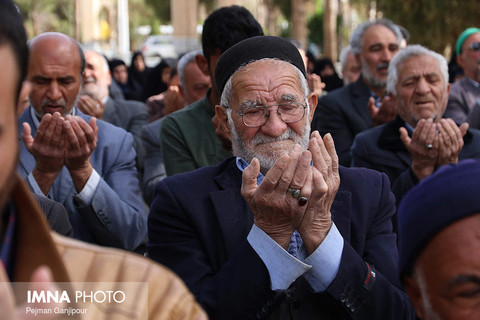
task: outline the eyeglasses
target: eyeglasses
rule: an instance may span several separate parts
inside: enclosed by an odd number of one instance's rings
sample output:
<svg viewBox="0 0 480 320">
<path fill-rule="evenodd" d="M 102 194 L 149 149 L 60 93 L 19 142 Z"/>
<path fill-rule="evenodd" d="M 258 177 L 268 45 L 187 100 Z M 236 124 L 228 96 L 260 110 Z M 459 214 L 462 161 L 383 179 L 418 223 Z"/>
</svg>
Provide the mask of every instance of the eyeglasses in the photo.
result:
<svg viewBox="0 0 480 320">
<path fill-rule="evenodd" d="M 480 42 L 472 42 L 469 47 L 470 50 L 475 51 L 479 51 L 480 49 Z"/>
<path fill-rule="evenodd" d="M 274 111 L 268 108 L 277 107 L 276 112 L 285 123 L 294 123 L 302 120 L 305 114 L 305 110 L 307 106 L 301 103 L 295 102 L 290 103 L 285 103 L 276 105 L 258 106 L 250 107 L 241 112 L 231 109 L 234 111 L 240 116 L 241 116 L 244 124 L 248 127 L 259 127 L 265 124 L 267 121 L 271 111 Z"/>
</svg>

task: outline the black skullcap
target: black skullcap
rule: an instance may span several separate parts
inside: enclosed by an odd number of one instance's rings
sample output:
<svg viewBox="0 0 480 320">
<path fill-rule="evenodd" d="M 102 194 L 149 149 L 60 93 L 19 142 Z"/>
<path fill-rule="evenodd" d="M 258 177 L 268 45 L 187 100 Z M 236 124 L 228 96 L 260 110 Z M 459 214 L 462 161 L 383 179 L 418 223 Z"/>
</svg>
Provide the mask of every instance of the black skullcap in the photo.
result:
<svg viewBox="0 0 480 320">
<path fill-rule="evenodd" d="M 305 66 L 304 62 L 297 48 L 289 41 L 282 38 L 271 36 L 256 36 L 241 41 L 236 44 L 223 53 L 217 63 L 215 71 L 215 76 L 218 93 L 221 96 L 225 85 L 230 77 L 238 68 L 251 62 L 266 58 L 279 59 L 290 63 L 298 68 L 306 78 Z"/>
<path fill-rule="evenodd" d="M 399 207 L 398 218 L 399 269 L 401 278 L 406 275 L 411 275 L 413 267 L 417 258 L 432 238 L 449 225 L 457 221 L 480 212 L 480 161 L 471 159 L 462 161 L 455 165 L 446 165 L 411 189 L 403 199 Z"/>
</svg>

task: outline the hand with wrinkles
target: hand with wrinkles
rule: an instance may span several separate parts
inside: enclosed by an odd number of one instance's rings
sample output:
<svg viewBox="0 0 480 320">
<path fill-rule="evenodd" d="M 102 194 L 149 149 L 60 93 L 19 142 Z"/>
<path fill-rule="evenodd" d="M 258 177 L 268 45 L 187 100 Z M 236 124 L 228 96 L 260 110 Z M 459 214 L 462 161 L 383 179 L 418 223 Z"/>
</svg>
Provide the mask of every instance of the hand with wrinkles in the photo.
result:
<svg viewBox="0 0 480 320">
<path fill-rule="evenodd" d="M 63 133 L 63 128 L 65 121 L 57 111 L 53 115 L 49 114 L 45 114 L 40 122 L 34 139 L 32 136 L 32 131 L 30 125 L 24 121 L 23 126 L 22 138 L 28 151 L 32 154 L 36 161 L 36 165 L 33 171 L 33 175 L 43 193 L 47 194 L 55 179 L 61 170 L 64 164 L 64 157 L 65 141 Z"/>
<path fill-rule="evenodd" d="M 97 141 L 98 132 L 98 128 L 96 124 L 96 118 L 90 118 L 88 125 L 81 117 L 68 115 L 65 120 L 64 128 L 65 136 L 65 165 L 69 171 L 77 191 L 78 192 L 82 190 L 93 170 L 90 160 L 91 153 L 95 150 Z"/>
<path fill-rule="evenodd" d="M 432 119 L 422 119 L 418 121 L 411 138 L 408 135 L 406 128 L 400 128 L 400 138 L 405 145 L 411 157 L 412 162 L 411 167 L 414 173 L 420 181 L 432 174 L 435 171 L 438 154 L 439 145 L 438 136 L 436 133 L 436 125 Z M 429 149 L 425 146 L 431 144 L 432 148 Z"/>
<path fill-rule="evenodd" d="M 331 207 L 339 187 L 340 183 L 338 157 L 336 153 L 334 143 L 330 134 L 326 134 L 322 140 L 318 131 L 312 132 L 309 148 L 313 161 L 310 177 L 312 185 L 312 189 L 309 198 L 307 207 L 298 229 L 308 254 L 312 254 L 324 240 L 329 231 L 332 224 L 331 215 Z"/>
<path fill-rule="evenodd" d="M 300 189 L 302 196 L 309 198 L 312 191 L 312 176 L 310 164 L 312 159 L 310 151 L 302 151 L 300 145 L 295 145 L 288 154 L 279 158 L 274 165 L 265 176 L 261 184 L 257 186 L 257 176 L 260 170 L 260 164 L 258 159 L 254 158 L 251 163 L 243 172 L 242 181 L 241 194 L 248 203 L 254 214 L 255 224 L 281 246 L 287 250 L 292 235 L 302 221 L 306 206 L 299 206 L 297 199 L 292 196 L 287 190 L 289 188 Z"/>
<path fill-rule="evenodd" d="M 105 110 L 103 109 L 105 108 L 104 104 L 100 101 L 99 100 L 95 101 L 94 99 L 87 95 L 80 95 L 77 104 L 77 106 L 82 112 L 98 119 L 102 119 Z"/>
<path fill-rule="evenodd" d="M 385 96 L 381 101 L 381 105 L 378 109 L 375 105 L 375 99 L 372 97 L 369 98 L 368 107 L 369 112 L 372 118 L 373 125 L 375 126 L 383 124 L 392 121 L 397 115 L 397 111 L 389 96 Z"/>
<path fill-rule="evenodd" d="M 459 128 L 456 124 L 452 119 L 442 119 L 437 123 L 437 127 L 439 138 L 439 148 L 437 161 L 435 166 L 439 167 L 445 164 L 454 163 L 458 163 L 458 156 L 462 149 L 464 144 L 463 138 L 467 131 L 468 127 L 468 123 L 463 123 Z"/>
</svg>

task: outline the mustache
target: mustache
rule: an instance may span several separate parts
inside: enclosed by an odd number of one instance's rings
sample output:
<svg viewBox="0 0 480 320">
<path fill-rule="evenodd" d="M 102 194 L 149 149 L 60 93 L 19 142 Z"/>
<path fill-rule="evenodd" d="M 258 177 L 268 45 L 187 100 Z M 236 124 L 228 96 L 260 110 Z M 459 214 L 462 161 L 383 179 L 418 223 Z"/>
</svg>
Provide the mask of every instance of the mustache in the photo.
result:
<svg viewBox="0 0 480 320">
<path fill-rule="evenodd" d="M 56 105 L 64 107 L 66 106 L 66 102 L 63 98 L 55 101 L 48 98 L 43 98 L 41 102 L 41 106 L 44 107 L 50 105 Z"/>
<path fill-rule="evenodd" d="M 383 69 L 387 69 L 389 65 L 389 63 L 387 62 L 382 62 L 378 64 L 376 68 L 378 70 Z"/>
<path fill-rule="evenodd" d="M 296 137 L 300 136 L 294 131 L 290 128 L 289 127 L 286 131 L 279 136 L 275 137 L 264 135 L 260 133 L 259 133 L 250 140 L 250 144 L 253 146 L 258 146 L 256 145 L 262 144 L 276 142 L 287 140 L 295 140 Z"/>
</svg>

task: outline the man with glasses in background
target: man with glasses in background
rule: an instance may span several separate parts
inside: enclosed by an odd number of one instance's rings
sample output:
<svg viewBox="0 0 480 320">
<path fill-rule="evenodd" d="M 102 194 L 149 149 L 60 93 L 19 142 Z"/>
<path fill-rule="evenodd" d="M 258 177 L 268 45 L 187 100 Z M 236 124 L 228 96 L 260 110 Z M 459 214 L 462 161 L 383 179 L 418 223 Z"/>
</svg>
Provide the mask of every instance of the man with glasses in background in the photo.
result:
<svg viewBox="0 0 480 320">
<path fill-rule="evenodd" d="M 332 136 L 328 134 L 322 138 L 317 131 L 310 134 L 310 125 L 317 102 L 317 95 L 309 93 L 304 63 L 297 49 L 288 40 L 267 36 L 258 36 L 241 41 L 222 54 L 216 66 L 215 80 L 221 99 L 215 110 L 222 130 L 230 136 L 234 155 L 214 167 L 206 167 L 164 179 L 157 186 L 149 217 L 149 241 L 147 248 L 149 257 L 166 265 L 182 277 L 212 319 L 411 319 L 415 313 L 400 287 L 396 272 L 397 256 L 396 237 L 392 231 L 391 218 L 395 211 L 394 200 L 386 175 L 372 170 L 339 167 Z"/>
<path fill-rule="evenodd" d="M 470 119 L 477 118 L 476 113 L 472 113 L 477 99 L 480 99 L 480 28 L 472 28 L 465 29 L 459 37 L 455 46 L 457 57 L 457 64 L 463 69 L 465 77 L 452 84 L 447 107 L 444 116 L 452 119 L 458 124 L 465 122 L 471 122 Z"/>
</svg>

